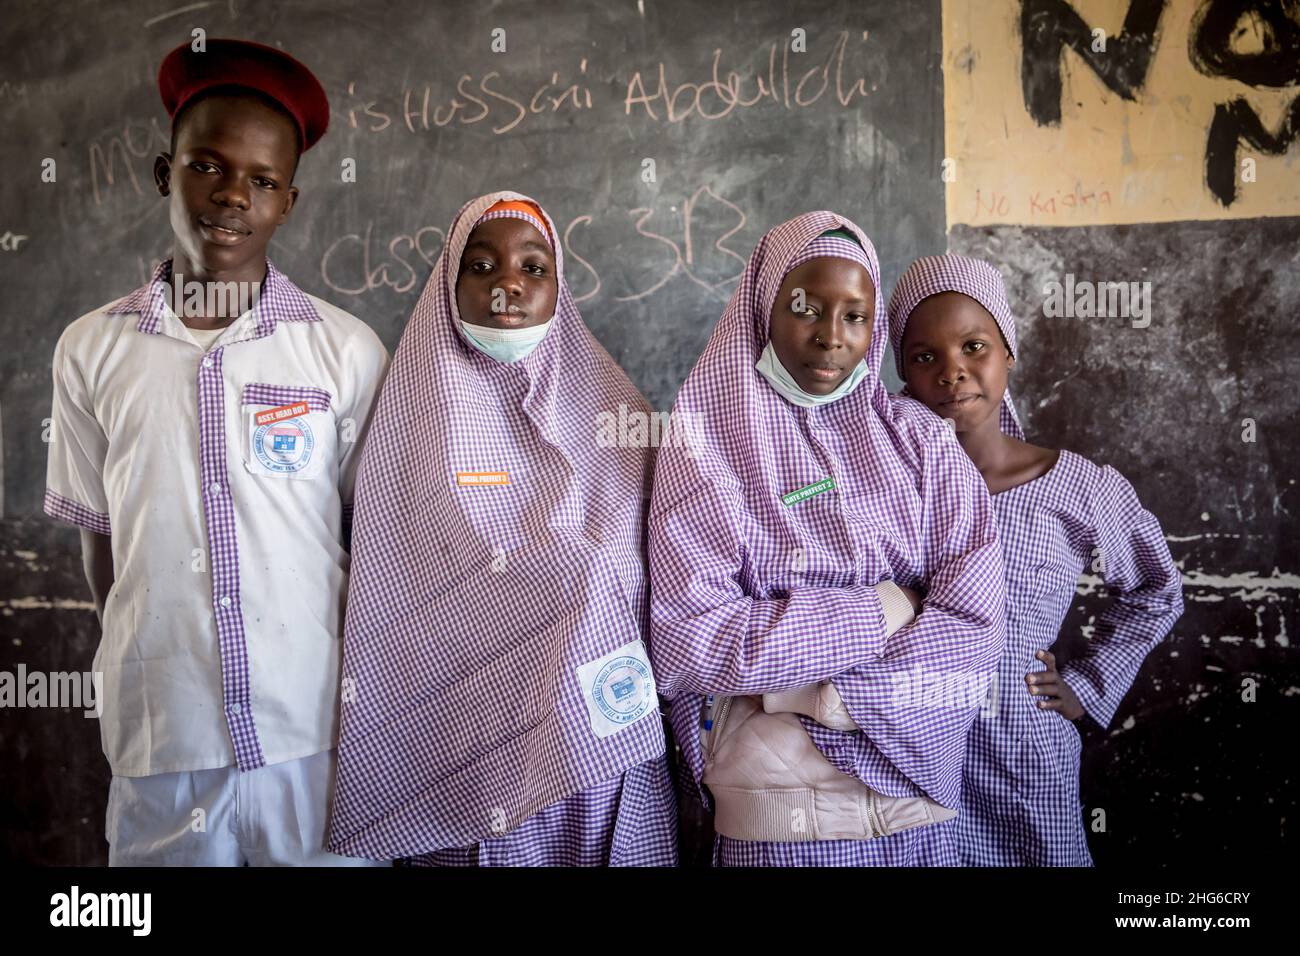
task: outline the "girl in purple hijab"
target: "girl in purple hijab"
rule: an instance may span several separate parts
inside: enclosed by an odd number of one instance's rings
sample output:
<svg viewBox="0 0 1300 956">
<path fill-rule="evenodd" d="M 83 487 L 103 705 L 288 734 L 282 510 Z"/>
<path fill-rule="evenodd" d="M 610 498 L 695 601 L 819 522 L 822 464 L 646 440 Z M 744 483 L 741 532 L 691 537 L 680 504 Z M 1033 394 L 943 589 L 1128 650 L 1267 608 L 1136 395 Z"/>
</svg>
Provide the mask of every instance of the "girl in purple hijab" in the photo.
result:
<svg viewBox="0 0 1300 956">
<path fill-rule="evenodd" d="M 889 304 L 890 333 L 899 371 L 910 393 L 952 424 L 961 445 L 980 470 L 991 494 L 1005 556 L 1008 601 L 1007 644 L 999 666 L 996 705 L 972 729 L 966 763 L 962 812 L 956 826 L 963 865 L 1091 866 L 1079 796 L 1080 736 L 1073 723 L 1086 715 L 1107 728 L 1147 653 L 1166 635 L 1182 611 L 1181 581 L 1156 518 L 1142 507 L 1132 487 L 1118 472 L 1073 453 L 1027 444 L 1005 385 L 1017 356 L 1015 327 L 999 270 L 985 262 L 953 254 L 919 259 L 902 276 Z M 1086 652 L 1058 668 L 1051 650 L 1071 606 L 1080 574 L 1097 573 L 1115 599 L 1098 620 Z"/>
<path fill-rule="evenodd" d="M 887 338 L 876 254 L 865 233 L 844 217 L 825 211 L 803 214 L 765 234 L 674 406 L 693 447 L 660 449 L 650 516 L 652 657 L 691 782 L 714 813 L 715 863 L 722 865 L 945 865 L 957 862 L 953 831 L 968 731 L 983 700 L 1003 643 L 1003 569 L 991 507 L 979 476 L 945 426 L 915 401 L 890 397 L 877 377 Z"/>
<path fill-rule="evenodd" d="M 345 628 L 339 761 L 330 839 L 334 852 L 432 865 L 673 865 L 676 861 L 676 819 L 655 682 L 645 648 L 647 597 L 642 548 L 651 459 L 648 447 L 620 447 L 599 437 L 602 418 L 651 411 L 626 376 L 585 327 L 563 277 L 563 255 L 552 220 L 526 196 L 502 191 L 463 206 L 399 345 L 373 419 L 359 468 L 350 588 Z"/>
</svg>

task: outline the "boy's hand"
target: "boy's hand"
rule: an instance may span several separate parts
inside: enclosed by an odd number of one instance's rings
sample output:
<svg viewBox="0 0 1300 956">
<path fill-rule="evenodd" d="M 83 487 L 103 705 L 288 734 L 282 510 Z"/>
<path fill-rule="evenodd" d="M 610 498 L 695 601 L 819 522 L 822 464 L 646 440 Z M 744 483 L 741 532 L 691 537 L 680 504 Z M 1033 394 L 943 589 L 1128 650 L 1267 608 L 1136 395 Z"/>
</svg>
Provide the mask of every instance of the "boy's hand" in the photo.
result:
<svg viewBox="0 0 1300 956">
<path fill-rule="evenodd" d="M 1083 716 L 1085 712 L 1077 697 L 1057 669 L 1054 655 L 1046 650 L 1038 650 L 1034 657 L 1046 663 L 1046 670 L 1027 674 L 1025 678 L 1030 695 L 1049 698 L 1037 701 L 1037 706 L 1041 709 L 1055 710 L 1067 719 L 1074 721 Z"/>
</svg>

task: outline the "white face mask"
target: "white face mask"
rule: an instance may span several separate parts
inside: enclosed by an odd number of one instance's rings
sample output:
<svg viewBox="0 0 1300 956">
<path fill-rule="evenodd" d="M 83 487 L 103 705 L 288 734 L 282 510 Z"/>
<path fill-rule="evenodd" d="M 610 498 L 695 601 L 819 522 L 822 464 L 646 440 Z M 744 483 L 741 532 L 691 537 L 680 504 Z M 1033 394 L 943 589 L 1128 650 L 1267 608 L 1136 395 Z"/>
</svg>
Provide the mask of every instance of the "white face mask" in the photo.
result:
<svg viewBox="0 0 1300 956">
<path fill-rule="evenodd" d="M 518 361 L 531 353 L 546 335 L 553 321 L 553 317 L 545 322 L 534 326 L 519 328 L 498 328 L 474 325 L 461 320 L 460 324 L 466 336 L 478 350 L 500 362 L 507 363 Z"/>
<path fill-rule="evenodd" d="M 832 392 L 824 395 L 811 394 L 802 389 L 780 361 L 770 340 L 755 367 L 773 389 L 788 401 L 800 407 L 808 408 L 829 404 L 851 394 L 866 376 L 868 371 L 865 361 L 860 361 L 849 376 Z"/>
</svg>

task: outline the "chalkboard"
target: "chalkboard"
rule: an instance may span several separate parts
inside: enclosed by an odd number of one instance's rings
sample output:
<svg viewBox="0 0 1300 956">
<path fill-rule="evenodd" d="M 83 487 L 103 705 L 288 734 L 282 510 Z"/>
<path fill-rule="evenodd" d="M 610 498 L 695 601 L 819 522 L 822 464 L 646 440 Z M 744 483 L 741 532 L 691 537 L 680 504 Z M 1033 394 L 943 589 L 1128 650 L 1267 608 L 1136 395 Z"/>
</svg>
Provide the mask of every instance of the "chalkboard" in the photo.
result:
<svg viewBox="0 0 1300 956">
<path fill-rule="evenodd" d="M 943 139 L 940 3 L 812 2 L 793 9 L 768 2 L 495 3 L 177 2 L 8 6 L 0 83 L 2 233 L 0 325 L 10 346 L 0 351 L 0 424 L 3 434 L 0 566 L 6 580 L 3 666 L 87 669 L 99 634 L 80 575 L 76 535 L 41 518 L 52 353 L 58 334 L 72 319 L 140 286 L 171 247 L 166 208 L 152 185 L 152 158 L 167 146 L 169 127 L 154 82 L 161 57 L 202 27 L 208 37 L 235 36 L 283 47 L 317 72 L 331 101 L 330 132 L 300 163 L 298 205 L 271 245 L 270 258 L 299 285 L 367 321 L 392 349 L 431 270 L 450 219 L 464 201 L 493 189 L 513 188 L 537 197 L 562 229 L 570 283 L 588 325 L 657 408 L 666 409 L 697 356 L 760 235 L 773 225 L 810 208 L 832 208 L 853 217 L 877 239 L 887 288 L 911 258 L 943 247 L 944 214 L 939 172 Z M 57 712 L 26 712 L 0 725 L 6 779 L 23 782 L 0 801 L 30 832 L 0 849 L 24 860 L 89 863 L 104 859 L 102 804 L 107 778 L 94 723 Z M 42 182 L 45 159 L 54 160 L 55 182 Z M 355 161 L 356 182 L 344 182 L 344 160 Z"/>
<path fill-rule="evenodd" d="M 811 207 L 843 210 L 877 237 L 888 282 L 906 261 L 943 243 L 942 193 L 936 188 L 942 137 L 938 2 L 909 5 L 904 16 L 890 3 L 811 3 L 794 13 L 769 3 L 739 3 L 722 18 L 705 2 L 547 5 L 379 4 L 360 12 L 347 3 L 208 4 L 171 15 L 152 3 L 70 5 L 53 23 L 44 5 L 18 12 L 7 25 L 8 81 L 1 95 L 4 229 L 26 238 L 0 258 L 5 328 L 24 344 L 1 357 L 7 513 L 30 514 L 39 507 L 45 454 L 38 437 L 50 396 L 46 371 L 56 336 L 71 319 L 140 285 L 171 246 L 165 204 L 152 186 L 152 158 L 167 147 L 169 125 L 154 84 L 158 61 L 196 28 L 282 46 L 317 71 L 331 100 L 331 127 L 324 140 L 304 157 L 296 180 L 302 198 L 269 250 L 273 261 L 302 287 L 364 318 L 393 347 L 442 245 L 443 233 L 461 203 L 490 189 L 514 188 L 539 198 L 563 232 L 572 289 L 591 328 L 656 406 L 667 409 L 764 229 Z M 41 182 L 44 159 L 55 161 L 56 182 Z M 504 31 L 505 52 L 492 52 L 495 30 Z M 346 160 L 355 163 L 356 182 L 343 182 Z"/>
</svg>

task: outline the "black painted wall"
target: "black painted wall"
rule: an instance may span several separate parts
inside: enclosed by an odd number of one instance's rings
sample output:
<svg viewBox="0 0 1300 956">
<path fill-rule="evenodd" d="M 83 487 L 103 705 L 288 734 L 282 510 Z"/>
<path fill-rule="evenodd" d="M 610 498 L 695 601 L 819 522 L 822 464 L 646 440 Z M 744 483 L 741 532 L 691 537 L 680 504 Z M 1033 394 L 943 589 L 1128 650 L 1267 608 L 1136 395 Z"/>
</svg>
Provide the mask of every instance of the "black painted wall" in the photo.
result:
<svg viewBox="0 0 1300 956">
<path fill-rule="evenodd" d="M 1030 441 L 1077 452 L 1121 470 L 1162 523 L 1173 556 L 1184 576 L 1185 611 L 1170 637 L 1151 654 L 1107 733 L 1093 726 L 1085 732 L 1083 795 L 1085 810 L 1104 809 L 1106 832 L 1089 833 L 1097 864 L 1244 861 L 1283 851 L 1292 840 L 1286 823 L 1296 812 L 1296 761 L 1287 733 L 1296 723 L 1300 664 L 1289 633 L 1297 620 L 1300 490 L 1296 485 L 1300 358 L 1293 327 L 1300 308 L 1300 218 L 1068 228 L 954 227 L 951 249 L 1000 264 L 1018 321 L 1021 355 L 1010 384 Z M 1151 283 L 1150 326 L 1136 329 L 1127 318 L 1048 318 L 1043 314 L 1044 286 L 1068 273 L 1084 279 L 1134 276 Z M 1065 656 L 1081 647 L 1105 597 L 1086 579 L 1059 642 Z"/>
</svg>

